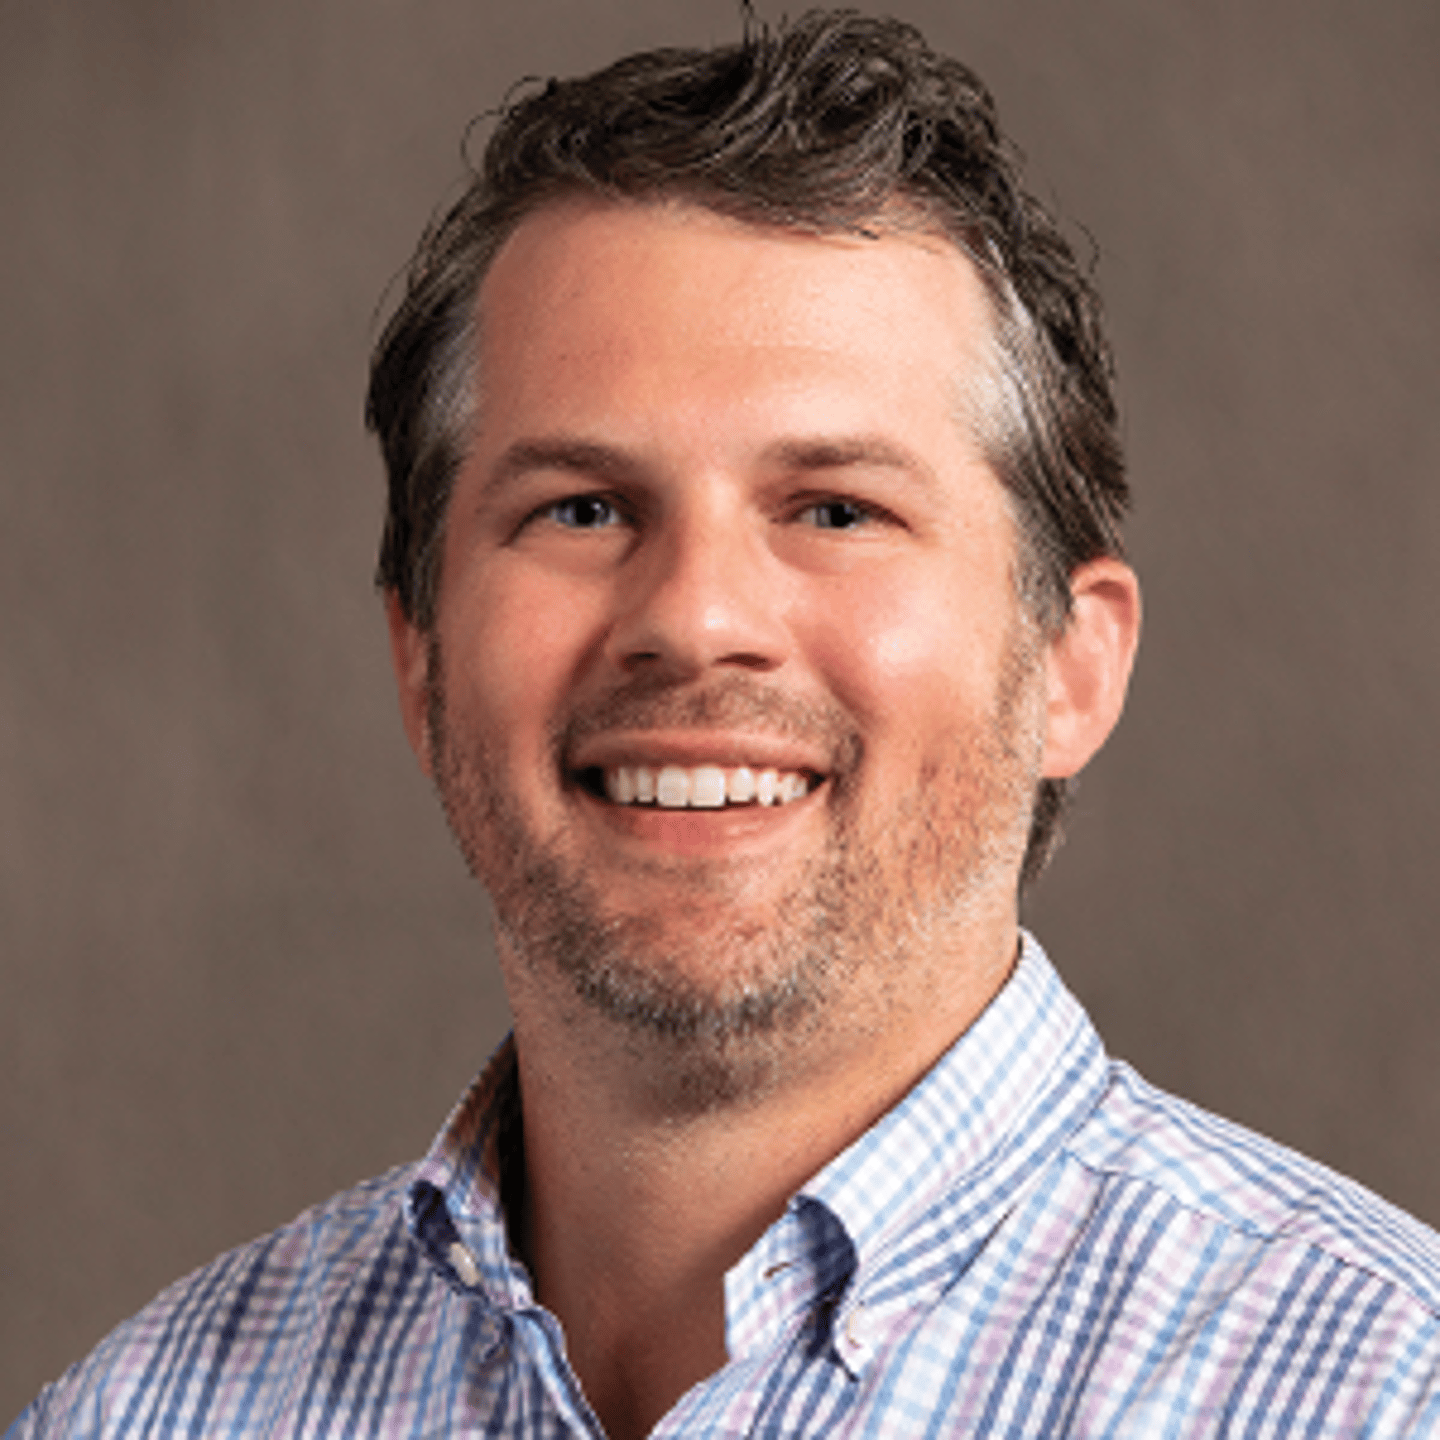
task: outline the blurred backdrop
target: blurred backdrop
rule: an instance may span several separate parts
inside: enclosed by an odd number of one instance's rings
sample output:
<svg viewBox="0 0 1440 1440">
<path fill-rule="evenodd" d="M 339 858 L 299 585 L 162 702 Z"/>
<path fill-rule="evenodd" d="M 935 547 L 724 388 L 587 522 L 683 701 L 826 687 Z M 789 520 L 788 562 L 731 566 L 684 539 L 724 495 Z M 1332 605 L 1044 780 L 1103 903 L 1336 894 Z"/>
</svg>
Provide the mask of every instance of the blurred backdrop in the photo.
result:
<svg viewBox="0 0 1440 1440">
<path fill-rule="evenodd" d="M 168 1280 L 358 1178 L 418 1155 L 507 1023 L 481 896 L 466 876 L 398 727 L 372 571 L 382 480 L 359 414 L 377 307 L 429 213 L 458 181 L 462 132 L 519 77 L 588 69 L 628 49 L 733 38 L 731 0 L 87 0 L 0 0 L 0 1168 L 0 1420 Z M 1440 1223 L 1440 910 L 1429 821 L 1440 790 L 1433 734 L 1440 717 L 1440 183 L 1440 10 L 1429 0 L 894 0 L 890 7 L 982 71 L 1032 163 L 1032 183 L 1095 239 L 1116 344 L 1137 503 L 1131 546 L 1147 588 L 1147 629 L 1128 718 L 1084 783 L 1067 846 L 1029 908 L 1030 920 L 1116 1050 L 1164 1085 L 1296 1145 Z"/>
</svg>

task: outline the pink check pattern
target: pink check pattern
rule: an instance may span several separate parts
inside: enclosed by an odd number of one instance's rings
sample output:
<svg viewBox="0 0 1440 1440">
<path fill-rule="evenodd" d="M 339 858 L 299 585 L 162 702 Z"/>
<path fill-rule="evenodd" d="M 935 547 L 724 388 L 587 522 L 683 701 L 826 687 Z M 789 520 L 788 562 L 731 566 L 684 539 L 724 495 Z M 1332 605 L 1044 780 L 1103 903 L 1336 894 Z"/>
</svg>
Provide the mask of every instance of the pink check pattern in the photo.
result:
<svg viewBox="0 0 1440 1440">
<path fill-rule="evenodd" d="M 1105 1055 L 1092 1026 L 1029 937 L 1015 975 L 990 1008 L 897 1108 L 817 1175 L 726 1279 L 728 1364 L 682 1398 L 654 1432 L 661 1436 L 1348 1437 L 1440 1436 L 1440 1236 L 1324 1168 L 1159 1091 Z M 498 1111 L 514 1065 L 508 1046 L 492 1059 L 423 1161 L 356 1187 L 172 1286 L 39 1397 L 6 1437 L 597 1436 L 602 1432 L 565 1360 L 561 1327 L 535 1300 L 524 1267 L 509 1254 L 499 1199 Z"/>
</svg>

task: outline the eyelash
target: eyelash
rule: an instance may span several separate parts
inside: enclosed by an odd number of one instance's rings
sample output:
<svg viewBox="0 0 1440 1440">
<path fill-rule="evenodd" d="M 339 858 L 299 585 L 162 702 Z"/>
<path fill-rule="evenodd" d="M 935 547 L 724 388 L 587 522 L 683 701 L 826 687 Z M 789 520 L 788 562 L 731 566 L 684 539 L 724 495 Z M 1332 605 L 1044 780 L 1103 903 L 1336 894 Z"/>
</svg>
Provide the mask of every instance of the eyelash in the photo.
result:
<svg viewBox="0 0 1440 1440">
<path fill-rule="evenodd" d="M 872 508 L 857 501 L 841 498 L 831 498 L 811 502 L 797 512 L 796 518 L 801 519 L 814 514 L 816 529 L 846 530 L 858 528 L 879 518 Z M 838 518 L 834 512 L 847 511 L 846 523 L 822 523 L 820 517 L 829 511 L 828 519 L 832 522 Z"/>
<path fill-rule="evenodd" d="M 598 531 L 633 522 L 633 517 L 626 506 L 614 497 L 605 493 L 582 492 L 549 502 L 532 513 L 529 521 L 548 520 L 563 529 L 581 532 Z M 891 518 L 882 510 L 864 502 L 848 498 L 831 496 L 822 498 L 806 498 L 804 503 L 791 511 L 791 522 L 810 522 L 816 529 L 839 531 L 856 530 Z"/>
<path fill-rule="evenodd" d="M 622 522 L 627 518 L 621 506 L 610 496 L 593 493 L 580 493 L 551 502 L 537 511 L 534 518 L 552 520 L 563 528 L 579 530 L 600 530 Z M 592 511 L 602 509 L 607 512 L 607 518 L 601 523 L 578 523 L 578 516 L 568 522 L 561 518 L 561 512 L 567 511 L 574 512 L 582 507 Z"/>
</svg>

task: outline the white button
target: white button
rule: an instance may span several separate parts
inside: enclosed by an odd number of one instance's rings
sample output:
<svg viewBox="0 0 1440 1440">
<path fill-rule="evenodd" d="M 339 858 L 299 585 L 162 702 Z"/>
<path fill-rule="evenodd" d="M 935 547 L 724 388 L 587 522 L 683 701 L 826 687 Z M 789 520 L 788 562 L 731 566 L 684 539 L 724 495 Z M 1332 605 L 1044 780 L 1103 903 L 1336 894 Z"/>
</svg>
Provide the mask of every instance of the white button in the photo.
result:
<svg viewBox="0 0 1440 1440">
<path fill-rule="evenodd" d="M 848 1316 L 844 1326 L 846 1342 L 851 1348 L 859 1349 L 865 1346 L 863 1307 L 857 1305 Z"/>
<path fill-rule="evenodd" d="M 447 1253 L 450 1263 L 464 1285 L 471 1287 L 478 1285 L 481 1276 L 474 1257 L 464 1244 L 457 1240 L 450 1245 Z"/>
</svg>

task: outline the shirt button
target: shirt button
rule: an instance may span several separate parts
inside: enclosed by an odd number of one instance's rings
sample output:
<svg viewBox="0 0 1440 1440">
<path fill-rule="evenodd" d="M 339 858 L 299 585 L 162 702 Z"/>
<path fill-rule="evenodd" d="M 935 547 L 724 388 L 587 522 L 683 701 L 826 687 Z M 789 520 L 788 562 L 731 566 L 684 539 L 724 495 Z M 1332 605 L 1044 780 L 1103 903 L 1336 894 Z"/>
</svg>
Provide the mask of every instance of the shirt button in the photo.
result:
<svg viewBox="0 0 1440 1440">
<path fill-rule="evenodd" d="M 474 1287 L 479 1284 L 480 1274 L 478 1266 L 471 1252 L 461 1241 L 457 1240 L 448 1246 L 447 1257 L 452 1267 L 463 1284 L 468 1287 Z"/>
</svg>

